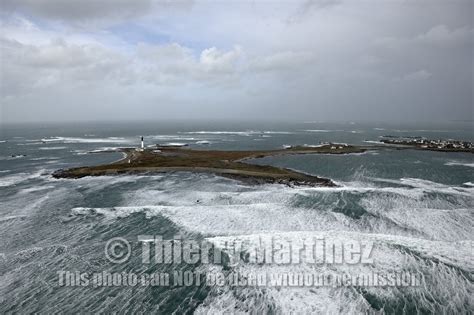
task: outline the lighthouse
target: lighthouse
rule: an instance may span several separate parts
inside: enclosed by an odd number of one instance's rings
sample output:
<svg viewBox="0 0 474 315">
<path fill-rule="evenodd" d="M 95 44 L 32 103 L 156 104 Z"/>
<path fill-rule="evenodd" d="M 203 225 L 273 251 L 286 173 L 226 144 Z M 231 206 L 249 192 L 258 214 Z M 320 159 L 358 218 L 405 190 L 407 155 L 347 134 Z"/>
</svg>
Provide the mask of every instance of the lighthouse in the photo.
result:
<svg viewBox="0 0 474 315">
<path fill-rule="evenodd" d="M 141 148 L 143 151 L 144 147 L 144 138 L 142 135 L 141 140 Z"/>
</svg>

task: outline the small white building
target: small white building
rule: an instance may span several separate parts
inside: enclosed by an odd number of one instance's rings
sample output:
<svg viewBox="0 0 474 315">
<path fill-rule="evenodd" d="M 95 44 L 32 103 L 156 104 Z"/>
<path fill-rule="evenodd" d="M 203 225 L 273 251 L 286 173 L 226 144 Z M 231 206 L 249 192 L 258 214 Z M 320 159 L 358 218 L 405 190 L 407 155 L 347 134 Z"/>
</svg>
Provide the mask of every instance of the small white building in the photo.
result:
<svg viewBox="0 0 474 315">
<path fill-rule="evenodd" d="M 135 149 L 135 150 L 139 152 L 144 151 L 144 138 L 142 135 L 141 140 L 141 145 L 140 147 Z"/>
</svg>

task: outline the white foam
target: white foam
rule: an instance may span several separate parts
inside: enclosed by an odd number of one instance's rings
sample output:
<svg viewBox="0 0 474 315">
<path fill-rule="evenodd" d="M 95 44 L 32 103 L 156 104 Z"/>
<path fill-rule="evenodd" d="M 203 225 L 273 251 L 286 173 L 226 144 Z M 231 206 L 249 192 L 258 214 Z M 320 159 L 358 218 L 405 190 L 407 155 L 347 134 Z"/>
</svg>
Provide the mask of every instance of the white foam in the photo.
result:
<svg viewBox="0 0 474 315">
<path fill-rule="evenodd" d="M 264 134 L 294 134 L 294 132 L 284 131 L 263 131 Z"/>
<path fill-rule="evenodd" d="M 433 132 L 456 132 L 460 130 L 431 130 L 427 129 L 409 130 L 394 129 L 391 131 L 400 132 Z"/>
<path fill-rule="evenodd" d="M 42 204 L 53 196 L 58 200 L 63 200 L 66 192 L 64 188 L 55 187 L 55 189 L 46 192 L 32 191 L 34 190 L 24 192 L 20 191 L 16 194 L 5 198 L 0 201 L 2 212 L 9 215 L 7 216 L 27 216 L 41 208 Z"/>
<path fill-rule="evenodd" d="M 470 193 L 474 192 L 474 190 L 461 187 L 443 184 L 435 182 L 428 180 L 416 178 L 401 178 L 400 181 L 403 184 L 411 186 L 417 188 L 421 188 L 428 191 L 436 191 L 445 193 L 450 194 L 448 193 L 454 194 L 461 193 Z"/>
<path fill-rule="evenodd" d="M 429 285 L 425 290 L 442 305 L 452 305 L 469 298 L 469 282 L 440 263 L 473 271 L 472 255 L 472 242 L 473 210 L 462 203 L 472 199 L 472 188 L 451 186 L 416 178 L 387 179 L 341 183 L 343 187 L 291 188 L 280 185 L 244 186 L 235 181 L 214 176 L 186 173 L 179 173 L 160 176 L 117 176 L 77 179 L 72 184 L 89 193 L 104 189 L 107 185 L 138 182 L 137 189 L 131 189 L 128 184 L 116 207 L 100 208 L 73 208 L 72 212 L 77 215 L 99 214 L 104 216 L 102 220 L 111 220 L 128 216 L 134 213 L 144 213 L 147 217 L 164 216 L 183 230 L 203 234 L 209 242 L 221 246 L 225 241 L 248 240 L 247 251 L 257 246 L 259 237 L 295 240 L 316 236 L 344 240 L 372 240 L 377 243 L 374 254 L 374 265 L 351 268 L 344 266 L 333 266 L 336 271 L 369 271 L 384 272 L 406 270 L 420 271 L 439 282 Z M 272 310 L 283 313 L 316 313 L 320 312 L 339 313 L 363 313 L 371 308 L 359 291 L 352 288 L 262 288 L 214 288 L 195 313 L 208 313 L 258 311 Z M 320 272 L 324 269 L 306 264 L 286 266 L 243 264 L 230 268 L 234 271 L 245 271 Z M 355 202 L 372 214 L 355 219 L 333 210 L 348 201 L 347 195 L 360 195 L 360 201 Z M 368 292 L 378 297 L 403 298 L 415 290 L 398 291 L 390 288 L 367 288 Z M 426 192 L 444 192 L 455 196 L 456 202 L 434 198 L 426 198 Z M 298 200 L 304 197 L 312 198 L 315 203 L 300 204 Z M 379 182 L 384 180 L 398 187 L 381 187 Z M 415 295 L 407 298 L 422 303 L 423 299 L 417 299 Z M 457 296 L 448 293 L 455 287 Z"/>
<path fill-rule="evenodd" d="M 472 167 L 470 168 L 474 167 L 474 163 L 472 161 L 471 163 L 459 161 L 450 161 L 446 163 L 445 164 L 445 165 L 450 166 L 461 166 Z"/>
<path fill-rule="evenodd" d="M 17 219 L 21 218 L 20 219 L 27 217 L 26 215 L 11 215 L 13 216 L 8 216 L 0 217 L 0 222 L 3 222 Z"/>
<path fill-rule="evenodd" d="M 87 151 L 87 153 L 101 153 L 114 152 L 119 150 L 121 148 L 117 147 L 104 147 L 96 149 Z"/>
<path fill-rule="evenodd" d="M 85 150 L 72 150 L 74 151 L 69 151 L 75 154 L 76 155 L 85 155 L 89 154 L 89 151 Z"/>
<path fill-rule="evenodd" d="M 115 208 L 103 208 L 101 213 L 112 218 L 118 214 L 125 215 L 136 212 L 143 212 L 150 216 L 159 214 L 165 216 L 186 230 L 211 235 L 248 234 L 258 231 L 289 231 L 338 229 L 342 230 L 384 232 L 402 235 L 424 236 L 437 239 L 455 240 L 469 235 L 472 212 L 468 210 L 472 205 L 473 187 L 454 187 L 416 179 L 388 180 L 399 185 L 399 187 L 377 187 L 374 182 L 356 182 L 340 183 L 341 187 L 301 187 L 289 188 L 283 185 L 266 185 L 255 187 L 242 186 L 236 181 L 209 176 L 184 174 L 168 174 L 156 181 L 142 177 L 147 183 L 144 189 L 128 191 L 124 193 L 122 204 Z M 340 208 L 340 203 L 355 202 L 353 206 L 359 206 L 375 216 L 365 215 L 357 219 L 332 210 Z M 451 195 L 458 195 L 456 204 L 444 197 L 431 197 L 428 192 L 439 192 Z M 295 203 L 300 204 L 299 198 L 305 203 L 295 207 Z M 358 195 L 362 196 L 360 200 L 353 201 Z M 351 212 L 350 206 L 345 206 L 346 211 Z M 411 223 L 411 220 L 427 223 Z M 133 177 L 123 181 L 133 181 Z"/>
<path fill-rule="evenodd" d="M 37 148 L 40 150 L 60 150 L 67 149 L 67 147 L 63 146 L 57 146 L 53 147 L 43 147 Z"/>
<path fill-rule="evenodd" d="M 178 135 L 151 135 L 145 137 L 145 140 L 149 138 L 159 140 L 168 140 L 187 141 L 191 141 L 200 140 L 199 138 L 191 137 L 185 137 Z"/>
<path fill-rule="evenodd" d="M 0 187 L 6 187 L 18 184 L 28 180 L 34 179 L 38 178 L 43 175 L 44 171 L 45 170 L 41 170 L 31 173 L 19 173 L 6 176 L 0 177 Z"/>
<path fill-rule="evenodd" d="M 258 239 L 272 237 L 280 240 L 299 241 L 305 238 L 318 237 L 337 240 L 369 240 L 374 242 L 374 264 L 349 266 L 343 264 L 330 266 L 330 271 L 354 273 L 411 271 L 423 273 L 431 282 L 418 291 L 389 288 L 367 288 L 368 293 L 381 298 L 400 299 L 407 298 L 422 304 L 424 300 L 415 295 L 422 291 L 440 301 L 440 305 L 461 305 L 470 296 L 469 281 L 452 270 L 452 265 L 468 272 L 474 271 L 472 259 L 472 248 L 474 217 L 472 207 L 463 207 L 463 202 L 472 202 L 472 191 L 464 187 L 464 194 L 454 202 L 445 199 L 426 197 L 425 191 L 440 191 L 453 194 L 460 188 L 416 178 L 386 179 L 402 187 L 377 187 L 374 182 L 348 182 L 343 187 L 299 188 L 289 188 L 279 185 L 266 185 L 255 187 L 243 186 L 234 181 L 220 178 L 215 176 L 182 173 L 165 175 L 158 180 L 143 177 L 144 182 L 141 189 L 125 191 L 120 206 L 109 208 L 75 208 L 71 211 L 77 215 L 100 214 L 104 216 L 101 220 L 112 220 L 129 216 L 134 213 L 144 213 L 147 217 L 164 216 L 183 230 L 203 234 L 208 241 L 224 249 L 224 242 L 246 241 L 245 251 L 250 251 L 259 245 Z M 250 310 L 273 310 L 284 313 L 333 312 L 362 313 L 372 309 L 363 296 L 353 288 L 274 288 L 268 287 L 263 290 L 252 288 L 214 287 L 195 313 L 244 312 Z M 306 264 L 274 266 L 244 263 L 229 267 L 234 272 L 323 272 L 329 270 L 322 267 Z M 347 202 L 346 194 L 361 194 L 361 200 L 356 202 L 371 214 L 355 219 L 333 211 L 341 203 Z M 114 177 L 108 179 L 78 180 L 79 184 L 90 189 L 103 189 Z M 314 198 L 314 204 L 296 205 L 302 196 Z M 456 287 L 456 298 L 449 294 Z M 126 176 L 125 180 L 134 180 L 134 176 Z"/>
<path fill-rule="evenodd" d="M 26 155 L 20 154 L 18 155 L 4 156 L 0 156 L 0 160 L 11 160 L 20 159 L 26 157 Z"/>
<path fill-rule="evenodd" d="M 15 144 L 18 146 L 22 146 L 37 145 L 41 145 L 45 143 L 43 142 L 36 142 L 32 141 L 34 142 L 20 143 Z"/>
<path fill-rule="evenodd" d="M 191 134 L 199 134 L 220 135 L 231 135 L 248 136 L 257 134 L 270 135 L 274 134 L 276 135 L 280 134 L 283 135 L 294 134 L 294 132 L 288 131 L 274 131 L 270 130 L 262 131 L 249 130 L 247 131 L 200 131 L 182 132 L 180 133 Z"/>
<path fill-rule="evenodd" d="M 177 142 L 167 142 L 169 143 L 161 144 L 159 145 L 162 146 L 167 146 L 180 147 L 189 145 L 187 143 Z"/>
<path fill-rule="evenodd" d="M 56 160 L 61 158 L 58 157 L 39 157 L 35 158 L 31 158 L 30 160 L 34 161 L 41 160 Z"/>
<path fill-rule="evenodd" d="M 71 137 L 51 137 L 49 138 L 45 138 L 41 139 L 42 141 L 47 142 L 51 142 L 72 143 L 127 143 L 132 142 L 132 140 L 119 137 L 96 138 Z"/>
<path fill-rule="evenodd" d="M 324 265 L 303 263 L 282 265 L 272 264 L 257 264 L 241 262 L 230 266 L 231 271 L 239 274 L 252 273 L 264 273 L 268 275 L 282 273 L 300 273 L 323 274 L 329 272 L 342 273 L 355 275 L 373 273 L 382 274 L 408 271 L 425 274 L 430 284 L 422 283 L 423 290 L 400 291 L 396 288 L 387 288 L 368 287 L 364 288 L 370 294 L 381 298 L 385 297 L 393 300 L 403 298 L 405 294 L 414 294 L 413 300 L 422 307 L 425 301 L 421 298 L 415 298 L 417 294 L 427 294 L 432 298 L 442 301 L 441 305 L 449 304 L 462 309 L 466 299 L 470 294 L 469 280 L 454 273 L 449 266 L 454 265 L 468 271 L 473 269 L 470 240 L 453 243 L 382 234 L 335 231 L 318 232 L 313 230 L 304 232 L 287 232 L 267 234 L 238 235 L 232 236 L 207 238 L 207 240 L 231 255 L 236 254 L 241 257 L 238 253 L 229 252 L 227 244 L 239 244 L 244 245 L 241 252 L 248 253 L 256 252 L 264 240 L 283 240 L 292 244 L 314 238 L 336 240 L 343 242 L 356 240 L 361 241 L 370 241 L 375 243 L 372 253 L 374 264 L 359 264 L 355 265 L 339 264 Z M 197 313 L 243 312 L 247 310 L 264 310 L 271 309 L 283 313 L 324 313 L 337 314 L 368 313 L 374 311 L 359 290 L 355 290 L 351 287 L 285 287 L 277 288 L 266 286 L 265 290 L 249 287 L 220 287 L 212 291 L 198 309 Z M 451 292 L 455 286 L 457 295 L 454 301 Z M 442 262 L 448 265 L 432 264 L 433 260 Z M 427 262 L 416 257 L 428 258 Z M 404 249 L 412 250 L 409 254 Z M 434 283 L 438 278 L 440 283 Z"/>
<path fill-rule="evenodd" d="M 243 251 L 249 252 L 260 246 L 270 240 L 274 240 L 287 241 L 295 244 L 306 239 L 323 239 L 339 241 L 343 243 L 353 240 L 374 242 L 376 247 L 381 247 L 382 252 L 388 251 L 393 252 L 388 246 L 395 245 L 399 245 L 416 251 L 423 254 L 426 257 L 435 258 L 449 264 L 455 265 L 466 270 L 474 270 L 474 263 L 471 258 L 471 239 L 466 239 L 453 242 L 434 240 L 382 233 L 369 233 L 354 231 L 329 230 L 325 231 L 299 231 L 263 233 L 240 235 L 209 237 L 205 239 L 227 252 L 226 244 L 234 243 L 240 244 Z M 375 253 L 373 259 L 378 263 L 383 263 L 393 266 L 393 256 L 388 257 Z M 404 257 L 399 257 L 400 263 Z"/>
<path fill-rule="evenodd" d="M 388 191 L 399 194 L 405 194 L 402 192 L 407 192 L 408 194 L 415 193 L 418 195 L 422 194 L 425 192 L 435 192 L 439 193 L 457 195 L 461 195 L 471 197 L 474 192 L 473 189 L 460 186 L 448 185 L 443 184 L 423 179 L 415 178 L 402 178 L 398 180 L 381 178 L 370 177 L 369 179 L 380 182 L 390 183 L 398 185 L 408 186 L 414 188 L 407 190 L 406 188 L 390 187 L 382 188 L 378 188 L 378 190 L 383 191 Z"/>
<path fill-rule="evenodd" d="M 186 132 L 182 132 L 180 133 L 191 134 L 201 134 L 220 135 L 230 135 L 249 136 L 254 134 L 258 134 L 262 133 L 258 131 L 253 131 L 249 130 L 251 131 L 198 131 Z"/>
<path fill-rule="evenodd" d="M 371 140 L 364 140 L 365 143 L 370 143 L 382 145 L 385 144 L 385 143 L 377 141 Z"/>
<path fill-rule="evenodd" d="M 304 147 L 315 148 L 323 147 L 326 145 L 322 144 L 316 145 L 305 144 L 303 145 Z"/>
<path fill-rule="evenodd" d="M 28 180 L 29 176 L 29 174 L 24 173 L 21 173 L 17 174 L 4 177 L 1 178 L 0 185 L 2 187 L 6 187 L 10 186 L 15 185 L 24 181 Z"/>
<path fill-rule="evenodd" d="M 388 198 L 383 195 L 371 195 L 363 198 L 359 204 L 368 212 L 395 223 L 399 226 L 415 231 L 418 231 L 432 239 L 453 240 L 467 239 L 472 238 L 474 222 L 474 210 L 467 208 L 453 208 L 453 205 L 443 199 L 417 198 L 413 198 L 402 196 L 391 196 Z"/>
<path fill-rule="evenodd" d="M 20 194 L 29 194 L 34 192 L 46 190 L 53 189 L 57 186 L 48 185 L 44 185 L 46 186 L 39 186 L 27 188 L 22 189 L 17 193 Z"/>
<path fill-rule="evenodd" d="M 334 130 L 318 129 L 311 129 L 309 130 L 304 130 L 304 131 L 309 132 L 322 133 L 326 133 L 331 132 L 342 131 L 340 130 Z"/>
</svg>

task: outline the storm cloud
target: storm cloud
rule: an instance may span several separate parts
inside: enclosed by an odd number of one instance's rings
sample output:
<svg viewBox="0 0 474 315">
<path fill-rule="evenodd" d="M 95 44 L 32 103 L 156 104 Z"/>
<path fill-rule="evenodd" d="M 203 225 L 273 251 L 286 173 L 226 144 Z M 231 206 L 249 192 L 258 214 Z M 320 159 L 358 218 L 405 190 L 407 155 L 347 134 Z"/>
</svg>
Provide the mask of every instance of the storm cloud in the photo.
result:
<svg viewBox="0 0 474 315">
<path fill-rule="evenodd" d="M 109 1 L 5 0 L 2 4 L 0 44 L 1 48 L 1 122 L 25 121 L 196 118 L 208 119 L 233 118 L 311 120 L 441 120 L 472 119 L 473 99 L 473 51 L 474 33 L 471 1 L 436 1 L 416 0 L 372 1 L 328 0 L 295 2 L 251 1 L 238 2 L 130 0 Z"/>
</svg>

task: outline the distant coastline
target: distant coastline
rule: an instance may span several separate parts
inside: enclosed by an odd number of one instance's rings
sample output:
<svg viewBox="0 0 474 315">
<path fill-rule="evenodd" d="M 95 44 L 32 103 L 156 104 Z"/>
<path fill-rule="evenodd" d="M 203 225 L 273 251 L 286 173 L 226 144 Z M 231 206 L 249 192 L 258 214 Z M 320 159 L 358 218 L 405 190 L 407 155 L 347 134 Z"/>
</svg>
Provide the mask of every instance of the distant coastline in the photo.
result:
<svg viewBox="0 0 474 315">
<path fill-rule="evenodd" d="M 474 147 L 473 143 L 468 141 L 452 140 L 453 139 L 448 140 L 436 139 L 437 140 L 427 139 L 422 137 L 412 136 L 401 137 L 397 136 L 387 135 L 379 142 L 390 145 L 404 146 L 412 149 L 416 149 L 433 151 L 448 152 L 457 152 L 474 153 Z"/>
</svg>

